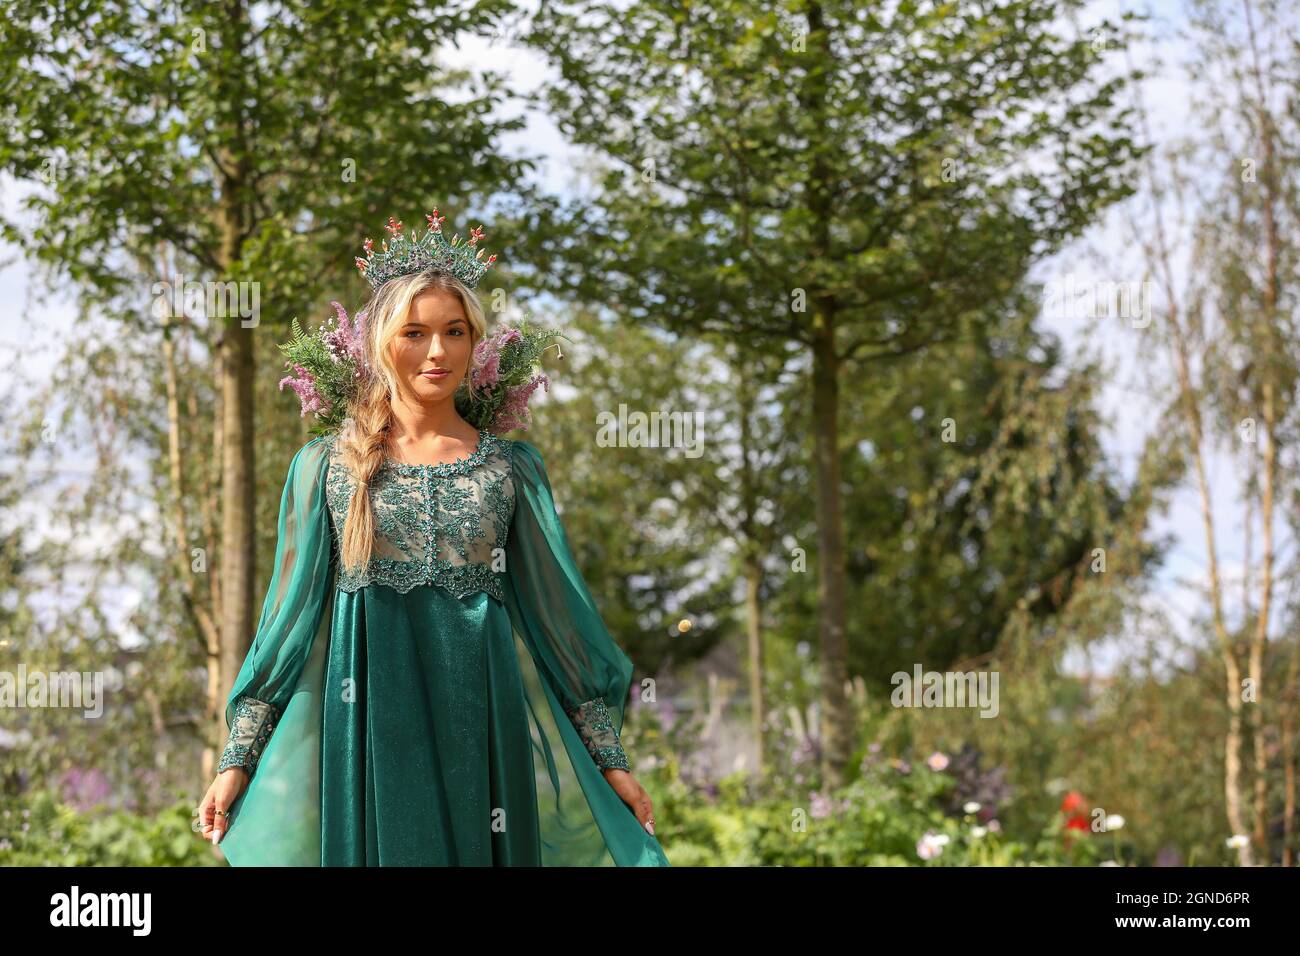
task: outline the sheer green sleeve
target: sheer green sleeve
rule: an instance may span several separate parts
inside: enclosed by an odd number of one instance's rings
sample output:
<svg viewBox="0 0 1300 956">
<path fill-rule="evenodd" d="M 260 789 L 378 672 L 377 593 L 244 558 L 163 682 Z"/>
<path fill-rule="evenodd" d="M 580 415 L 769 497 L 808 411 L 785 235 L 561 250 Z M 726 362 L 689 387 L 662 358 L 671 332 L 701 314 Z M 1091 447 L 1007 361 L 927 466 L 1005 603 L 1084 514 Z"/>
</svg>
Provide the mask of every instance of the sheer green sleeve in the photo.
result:
<svg viewBox="0 0 1300 956">
<path fill-rule="evenodd" d="M 506 547 L 506 603 L 517 630 L 537 666 L 537 670 L 561 704 L 598 768 L 630 769 L 619 737 L 625 704 L 631 684 L 632 663 L 607 630 L 573 556 L 553 499 L 552 491 L 541 454 L 530 442 L 515 440 L 512 449 L 512 477 L 515 493 L 515 505 Z"/>
<path fill-rule="evenodd" d="M 294 691 L 316 634 L 332 577 L 333 540 L 325 493 L 325 478 L 328 467 L 329 440 L 323 436 L 314 439 L 298 450 L 290 464 L 281 499 L 274 568 L 254 638 L 227 700 L 225 713 L 230 735 L 217 767 L 218 772 L 237 765 L 252 774 Z"/>
</svg>

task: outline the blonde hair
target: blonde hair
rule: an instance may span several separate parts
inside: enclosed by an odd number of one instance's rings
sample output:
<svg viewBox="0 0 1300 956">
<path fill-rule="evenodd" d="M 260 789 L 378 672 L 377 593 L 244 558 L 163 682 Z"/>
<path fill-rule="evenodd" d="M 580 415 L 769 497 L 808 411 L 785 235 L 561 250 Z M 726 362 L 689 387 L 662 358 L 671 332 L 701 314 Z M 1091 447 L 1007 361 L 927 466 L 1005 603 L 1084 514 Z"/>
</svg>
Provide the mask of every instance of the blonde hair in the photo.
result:
<svg viewBox="0 0 1300 956">
<path fill-rule="evenodd" d="M 393 422 L 392 401 L 400 389 L 390 347 L 407 319 L 414 298 L 428 289 L 440 289 L 458 296 L 470 327 L 470 364 L 460 386 L 472 396 L 477 393 L 473 381 L 476 364 L 475 347 L 486 333 L 486 312 L 473 290 L 453 276 L 440 271 L 428 270 L 391 279 L 384 283 L 363 308 L 366 315 L 364 346 L 365 362 L 369 371 L 351 402 L 338 444 L 341 460 L 356 479 L 340 544 L 340 558 L 346 569 L 365 568 L 369 563 L 374 541 L 374 521 L 368 486 L 384 461 L 389 430 Z"/>
</svg>

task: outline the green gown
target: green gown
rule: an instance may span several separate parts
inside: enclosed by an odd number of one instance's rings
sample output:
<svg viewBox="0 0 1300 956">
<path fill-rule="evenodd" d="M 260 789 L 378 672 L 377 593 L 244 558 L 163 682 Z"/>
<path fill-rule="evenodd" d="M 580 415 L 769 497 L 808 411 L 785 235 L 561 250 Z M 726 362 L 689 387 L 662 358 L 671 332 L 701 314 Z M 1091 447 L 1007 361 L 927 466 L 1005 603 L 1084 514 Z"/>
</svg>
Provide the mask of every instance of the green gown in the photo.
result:
<svg viewBox="0 0 1300 956">
<path fill-rule="evenodd" d="M 338 544 L 357 484 L 339 457 L 336 434 L 314 438 L 291 461 L 281 503 L 275 566 L 253 642 L 226 703 L 230 736 L 218 767 L 244 766 L 251 781 L 234 805 L 220 846 L 231 865 L 668 866 L 663 850 L 603 777 L 604 767 L 629 767 L 619 739 L 633 665 L 606 629 L 568 546 L 541 455 L 532 444 L 480 431 L 478 448 L 466 458 L 440 465 L 412 465 L 385 459 L 368 488 L 376 530 L 371 560 L 364 569 L 341 567 Z"/>
</svg>

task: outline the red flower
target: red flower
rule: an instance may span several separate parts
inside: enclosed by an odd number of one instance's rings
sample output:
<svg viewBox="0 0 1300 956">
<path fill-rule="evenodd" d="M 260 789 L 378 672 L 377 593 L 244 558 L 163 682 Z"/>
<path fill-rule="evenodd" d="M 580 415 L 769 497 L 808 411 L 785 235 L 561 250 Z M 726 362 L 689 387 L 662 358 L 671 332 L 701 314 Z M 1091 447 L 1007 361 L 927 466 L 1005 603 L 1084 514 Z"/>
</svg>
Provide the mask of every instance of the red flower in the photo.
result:
<svg viewBox="0 0 1300 956">
<path fill-rule="evenodd" d="M 1061 812 L 1069 814 L 1085 808 L 1086 802 L 1083 796 L 1076 791 L 1069 791 L 1065 796 L 1061 805 Z"/>
<path fill-rule="evenodd" d="M 1067 817 L 1064 829 L 1088 832 L 1090 829 L 1087 812 L 1087 804 L 1084 796 L 1076 791 L 1069 791 L 1062 801 L 1060 809 Z M 1071 838 L 1067 832 L 1063 838 L 1068 847 Z"/>
</svg>

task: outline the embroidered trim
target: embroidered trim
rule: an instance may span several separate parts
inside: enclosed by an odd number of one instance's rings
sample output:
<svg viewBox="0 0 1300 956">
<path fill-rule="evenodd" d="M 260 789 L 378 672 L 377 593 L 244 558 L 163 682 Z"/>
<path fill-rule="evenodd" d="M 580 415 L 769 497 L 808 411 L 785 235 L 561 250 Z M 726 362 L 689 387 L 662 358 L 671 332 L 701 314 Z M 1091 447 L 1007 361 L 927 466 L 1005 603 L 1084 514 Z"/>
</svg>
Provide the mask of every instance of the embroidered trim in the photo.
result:
<svg viewBox="0 0 1300 956">
<path fill-rule="evenodd" d="M 478 431 L 479 439 L 477 447 L 470 455 L 452 462 L 433 464 L 407 463 L 396 461 L 386 454 L 380 469 L 390 469 L 400 474 L 415 475 L 427 473 L 441 477 L 446 477 L 466 474 L 478 467 L 485 459 L 489 444 L 497 438 L 483 428 Z"/>
<path fill-rule="evenodd" d="M 417 562 L 386 559 L 372 559 L 368 570 L 359 572 L 339 567 L 337 585 L 338 589 L 351 593 L 370 585 L 383 584 L 404 595 L 418 587 L 428 585 L 444 587 L 458 598 L 480 591 L 484 591 L 504 602 L 504 573 L 493 572 L 490 566 L 476 563 L 456 566 L 434 562 L 428 565 Z"/>
<path fill-rule="evenodd" d="M 577 707 L 566 711 L 595 762 L 601 770 L 616 768 L 630 771 L 629 763 L 612 723 L 612 719 L 604 699 L 600 697 L 584 702 Z"/>
<path fill-rule="evenodd" d="M 231 767 L 243 767 L 251 778 L 280 716 L 273 706 L 242 694 L 236 701 L 235 710 L 228 741 L 217 767 L 217 774 Z"/>
</svg>

